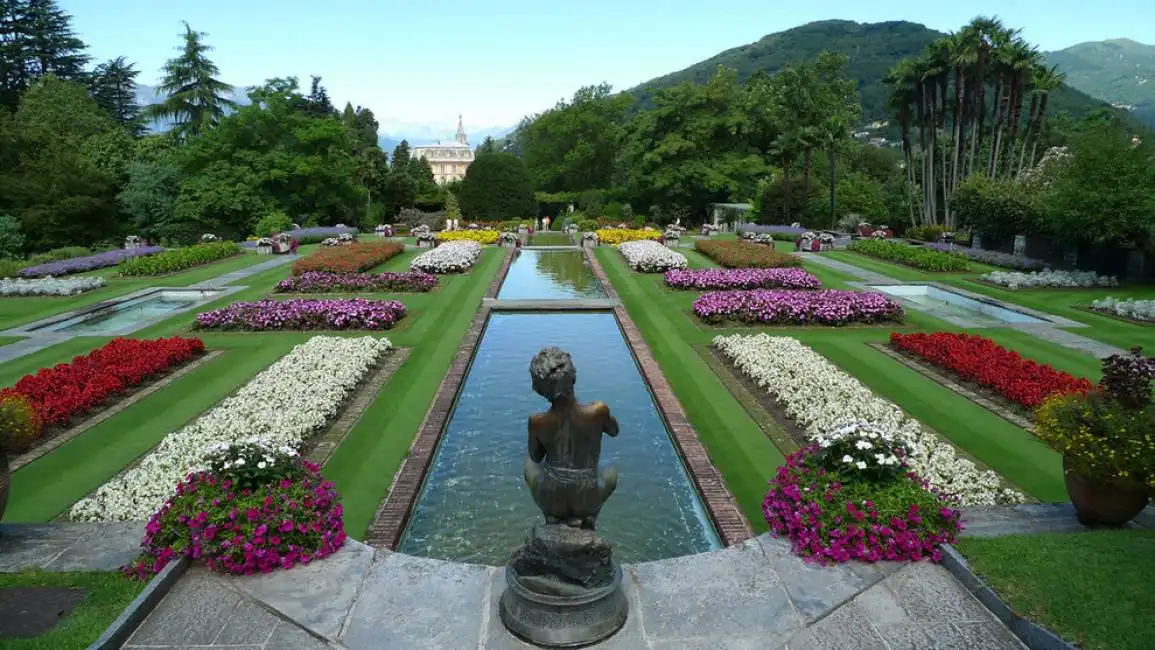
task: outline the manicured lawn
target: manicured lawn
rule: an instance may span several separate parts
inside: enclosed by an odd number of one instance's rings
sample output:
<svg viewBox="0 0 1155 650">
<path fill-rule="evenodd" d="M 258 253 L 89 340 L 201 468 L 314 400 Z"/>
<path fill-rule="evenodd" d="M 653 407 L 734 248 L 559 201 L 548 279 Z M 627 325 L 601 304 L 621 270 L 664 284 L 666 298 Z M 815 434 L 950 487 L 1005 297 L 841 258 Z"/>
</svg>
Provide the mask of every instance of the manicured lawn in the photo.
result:
<svg viewBox="0 0 1155 650">
<path fill-rule="evenodd" d="M 22 337 L 0 337 L 0 346 L 8 345 L 22 340 Z"/>
<path fill-rule="evenodd" d="M 35 587 L 39 586 L 84 589 L 86 593 L 83 600 L 72 612 L 44 634 L 30 638 L 0 638 L 0 646 L 8 650 L 82 650 L 95 641 L 144 587 L 146 583 L 131 580 L 116 572 L 92 572 L 54 573 L 38 571 L 29 571 L 20 573 L 0 574 L 0 589 L 19 587 Z"/>
<path fill-rule="evenodd" d="M 335 482 L 343 498 L 346 529 L 351 536 L 360 537 L 364 534 L 408 450 L 478 308 L 502 261 L 505 250 L 488 247 L 477 266 L 465 276 L 441 276 L 441 286 L 432 294 L 393 295 L 422 313 L 405 330 L 388 336 L 396 346 L 413 348 L 410 356 L 382 390 L 381 394 L 363 414 L 324 468 L 325 476 Z M 408 260 L 394 258 L 390 263 L 398 266 L 386 270 L 405 270 Z"/>
<path fill-rule="evenodd" d="M 747 518 L 758 532 L 767 529 L 760 509 L 768 482 L 784 459 L 781 453 L 727 389 L 693 347 L 694 343 L 709 343 L 710 335 L 698 329 L 681 311 L 681 296 L 661 290 L 651 278 L 630 271 L 616 250 L 609 247 L 598 247 L 596 254 L 606 273 L 641 332 L 714 462 Z"/>
<path fill-rule="evenodd" d="M 727 468 L 724 453 L 743 447 L 732 440 L 735 421 L 752 424 L 745 411 L 728 396 L 714 398 L 728 416 L 711 422 L 708 398 L 703 405 L 695 404 L 692 396 L 706 392 L 697 385 L 706 385 L 725 390 L 692 349 L 694 345 L 705 346 L 718 334 L 765 332 L 798 338 L 853 375 L 878 394 L 889 399 L 968 454 L 997 471 L 1032 496 L 1043 501 L 1066 501 L 1059 457 L 1029 433 L 868 346 L 886 342 L 892 330 L 960 331 L 957 327 L 918 312 L 908 311 L 907 323 L 898 328 L 885 326 L 844 328 L 798 327 L 774 327 L 712 328 L 699 324 L 690 309 L 699 292 L 666 290 L 661 274 L 640 274 L 629 271 L 614 248 L 601 246 L 596 253 L 643 333 L 715 461 L 752 522 L 761 522 L 760 506 L 766 482 L 753 479 L 763 471 L 772 473 L 779 461 L 759 460 L 750 453 Z M 983 329 L 981 333 L 1026 356 L 1096 380 L 1100 363 L 1091 356 L 1063 348 L 1013 329 Z M 810 262 L 805 266 L 829 288 L 848 288 L 845 283 L 853 278 Z M 685 253 L 692 267 L 709 266 L 709 260 L 686 248 Z M 753 462 L 767 463 L 767 469 L 742 471 Z M 708 373 L 708 379 L 692 380 Z M 765 435 L 754 427 L 753 434 Z"/>
<path fill-rule="evenodd" d="M 22 297 L 0 298 L 0 331 L 114 298 L 149 287 L 181 287 L 208 280 L 227 273 L 245 268 L 270 259 L 250 252 L 240 255 L 171 275 L 155 278 L 148 277 L 124 278 L 117 276 L 115 269 L 103 269 L 94 273 L 108 278 L 108 286 L 75 296 L 57 297 Z"/>
<path fill-rule="evenodd" d="M 874 259 L 849 251 L 831 251 L 823 255 L 904 281 L 917 282 L 935 281 L 996 298 L 1089 325 L 1085 328 L 1072 328 L 1067 331 L 1125 349 L 1138 345 L 1150 350 L 1155 349 L 1155 327 L 1129 323 L 1107 316 L 1086 311 L 1094 300 L 1110 296 L 1122 298 L 1155 299 L 1155 286 L 1127 285 L 1115 288 L 1089 289 L 1012 290 L 1000 288 L 978 281 L 981 272 L 965 274 L 929 273 Z M 977 270 L 986 268 L 979 265 L 974 265 Z"/>
<path fill-rule="evenodd" d="M 1155 628 L 1150 623 L 1155 607 L 1155 531 L 1105 530 L 1083 533 L 1064 533 L 1010 536 L 994 538 L 965 538 L 957 545 L 972 567 L 1014 611 L 1088 650 L 1148 650 L 1155 647 Z"/>
<path fill-rule="evenodd" d="M 316 334 L 307 332 L 261 333 L 203 333 L 190 330 L 196 311 L 178 315 L 132 335 L 135 339 L 177 335 L 202 337 L 209 349 L 223 349 L 226 353 L 96 426 L 15 473 L 5 521 L 49 521 L 151 449 L 158 441 L 210 408 L 290 350 Z M 437 290 L 424 294 L 366 294 L 362 297 L 402 300 L 411 311 L 398 329 L 382 333 L 400 347 L 411 347 L 413 352 L 351 432 L 324 471 L 342 489 L 350 534 L 362 535 L 409 446 L 477 308 L 497 270 L 504 251 L 489 248 L 474 272 L 459 276 L 442 276 Z M 12 384 L 23 375 L 73 358 L 109 341 L 103 337 L 80 337 L 0 365 L 0 386 Z M 244 279 L 249 288 L 198 308 L 202 311 L 271 294 L 272 287 L 291 272 L 285 265 Z M 403 271 L 417 253 L 406 253 L 387 262 L 378 271 Z M 359 332 L 348 332 L 347 336 L 364 336 Z"/>
</svg>

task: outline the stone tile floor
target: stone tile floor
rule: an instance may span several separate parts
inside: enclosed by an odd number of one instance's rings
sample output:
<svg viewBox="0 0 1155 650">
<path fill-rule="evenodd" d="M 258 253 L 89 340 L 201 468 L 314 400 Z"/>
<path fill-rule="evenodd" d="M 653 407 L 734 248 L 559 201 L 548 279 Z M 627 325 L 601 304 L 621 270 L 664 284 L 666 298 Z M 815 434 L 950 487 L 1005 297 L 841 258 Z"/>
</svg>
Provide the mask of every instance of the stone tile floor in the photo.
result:
<svg viewBox="0 0 1155 650">
<path fill-rule="evenodd" d="M 631 606 L 629 622 L 616 636 L 594 647 L 609 649 L 869 649 L 929 648 L 1008 649 L 1024 647 L 943 568 L 932 564 L 812 566 L 792 555 L 784 542 L 764 536 L 725 550 L 626 567 L 625 587 Z M 283 650 L 319 648 L 444 650 L 521 649 L 532 647 L 510 636 L 497 617 L 497 603 L 505 582 L 499 568 L 443 562 L 381 551 L 351 541 L 336 555 L 305 567 L 256 577 L 228 577 L 192 568 L 129 640 L 124 648 L 233 648 Z"/>
</svg>

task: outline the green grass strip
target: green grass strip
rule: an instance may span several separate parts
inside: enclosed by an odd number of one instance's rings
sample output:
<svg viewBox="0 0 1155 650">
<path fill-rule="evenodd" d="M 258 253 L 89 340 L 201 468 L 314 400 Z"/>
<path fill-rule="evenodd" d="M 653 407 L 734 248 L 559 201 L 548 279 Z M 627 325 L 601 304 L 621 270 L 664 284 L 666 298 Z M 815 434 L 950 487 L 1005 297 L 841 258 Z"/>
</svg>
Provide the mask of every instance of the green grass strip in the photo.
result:
<svg viewBox="0 0 1155 650">
<path fill-rule="evenodd" d="M 28 571 L 18 573 L 0 574 L 0 589 L 23 587 L 51 587 L 84 589 L 84 598 L 78 606 L 51 629 L 35 637 L 29 638 L 0 638 L 0 645 L 7 650 L 82 650 L 94 642 L 144 588 L 145 583 L 131 580 L 117 572 L 79 572 L 61 573 L 38 571 Z"/>
<path fill-rule="evenodd" d="M 694 339 L 708 343 L 709 337 L 699 335 L 696 328 L 680 311 L 681 295 L 662 291 L 655 282 L 628 269 L 618 252 L 611 248 L 599 247 L 595 253 L 682 405 L 711 458 L 745 515 L 756 531 L 767 530 L 761 509 L 768 482 L 785 458 L 693 348 Z"/>
<path fill-rule="evenodd" d="M 1015 612 L 1087 650 L 1148 650 L 1155 647 L 1155 626 L 1150 625 L 1155 606 L 1155 531 L 1103 530 L 1083 533 L 1056 533 L 985 538 L 963 538 L 957 545 L 972 567 Z"/>
<path fill-rule="evenodd" d="M 266 339 L 263 346 L 249 348 L 242 354 L 227 353 L 210 361 L 186 376 L 90 429 L 55 450 L 13 473 L 10 498 L 4 516 L 5 522 L 46 522 L 64 512 L 73 504 L 118 474 L 123 468 L 151 450 L 165 435 L 176 430 L 230 394 L 260 371 L 288 352 L 291 346 L 274 344 Z"/>
<path fill-rule="evenodd" d="M 428 299 L 420 316 L 405 332 L 391 338 L 396 344 L 413 348 L 411 355 L 385 386 L 380 397 L 367 409 L 325 466 L 324 474 L 337 485 L 344 501 L 346 531 L 355 538 L 363 537 L 405 456 L 480 304 L 503 259 L 504 251 L 490 248 L 470 274 L 462 277 L 442 277 L 445 285 L 435 294 L 421 296 Z"/>
</svg>

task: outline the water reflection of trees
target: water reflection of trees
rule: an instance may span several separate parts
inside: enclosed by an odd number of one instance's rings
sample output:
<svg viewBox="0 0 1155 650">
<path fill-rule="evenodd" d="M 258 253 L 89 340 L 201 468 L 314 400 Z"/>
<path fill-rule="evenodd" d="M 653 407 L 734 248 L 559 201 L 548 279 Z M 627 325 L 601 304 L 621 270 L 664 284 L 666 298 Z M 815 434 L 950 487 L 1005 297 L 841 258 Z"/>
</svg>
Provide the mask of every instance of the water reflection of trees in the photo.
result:
<svg viewBox="0 0 1155 650">
<path fill-rule="evenodd" d="M 583 254 L 579 252 L 547 252 L 543 251 L 537 253 L 536 267 L 539 273 L 552 278 L 559 284 L 564 285 L 583 295 L 590 296 L 600 296 L 604 293 L 586 262 Z"/>
</svg>

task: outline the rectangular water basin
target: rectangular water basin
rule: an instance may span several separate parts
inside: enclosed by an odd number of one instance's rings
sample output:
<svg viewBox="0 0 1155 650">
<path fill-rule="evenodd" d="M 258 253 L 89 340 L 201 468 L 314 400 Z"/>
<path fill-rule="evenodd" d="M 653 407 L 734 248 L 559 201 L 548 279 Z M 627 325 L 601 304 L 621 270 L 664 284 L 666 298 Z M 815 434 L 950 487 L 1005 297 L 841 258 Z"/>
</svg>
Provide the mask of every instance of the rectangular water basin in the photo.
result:
<svg viewBox="0 0 1155 650">
<path fill-rule="evenodd" d="M 225 294 L 226 290 L 214 289 L 160 289 L 130 299 L 108 305 L 73 317 L 56 321 L 31 330 L 37 332 L 64 332 L 78 334 L 119 333 L 136 324 L 154 320 L 158 316 L 184 311 Z"/>
<path fill-rule="evenodd" d="M 499 300 L 544 300 L 606 298 L 606 293 L 600 282 L 595 276 L 582 250 L 577 248 L 543 250 L 521 249 L 515 252 L 515 256 L 497 296 Z"/>
<path fill-rule="evenodd" d="M 548 402 L 531 390 L 529 362 L 543 347 L 558 346 L 571 353 L 577 372 L 576 395 L 581 402 L 606 401 L 621 427 L 618 437 L 603 436 L 601 460 L 616 463 L 620 474 L 616 490 L 608 499 L 597 520 L 598 533 L 613 545 L 615 558 L 622 563 L 634 563 L 709 551 L 721 547 L 717 535 L 613 313 L 515 314 L 493 313 L 488 322 L 397 550 L 403 553 L 464 562 L 503 566 L 534 524 L 544 520 L 523 480 L 523 462 L 527 452 L 527 417 L 550 408 Z"/>
<path fill-rule="evenodd" d="M 929 285 L 871 285 L 869 288 L 889 295 L 909 304 L 914 309 L 948 320 L 965 320 L 968 324 L 983 325 L 1018 324 L 1039 324 L 1047 321 L 1028 314 L 1002 307 L 994 302 L 974 298 Z"/>
</svg>

